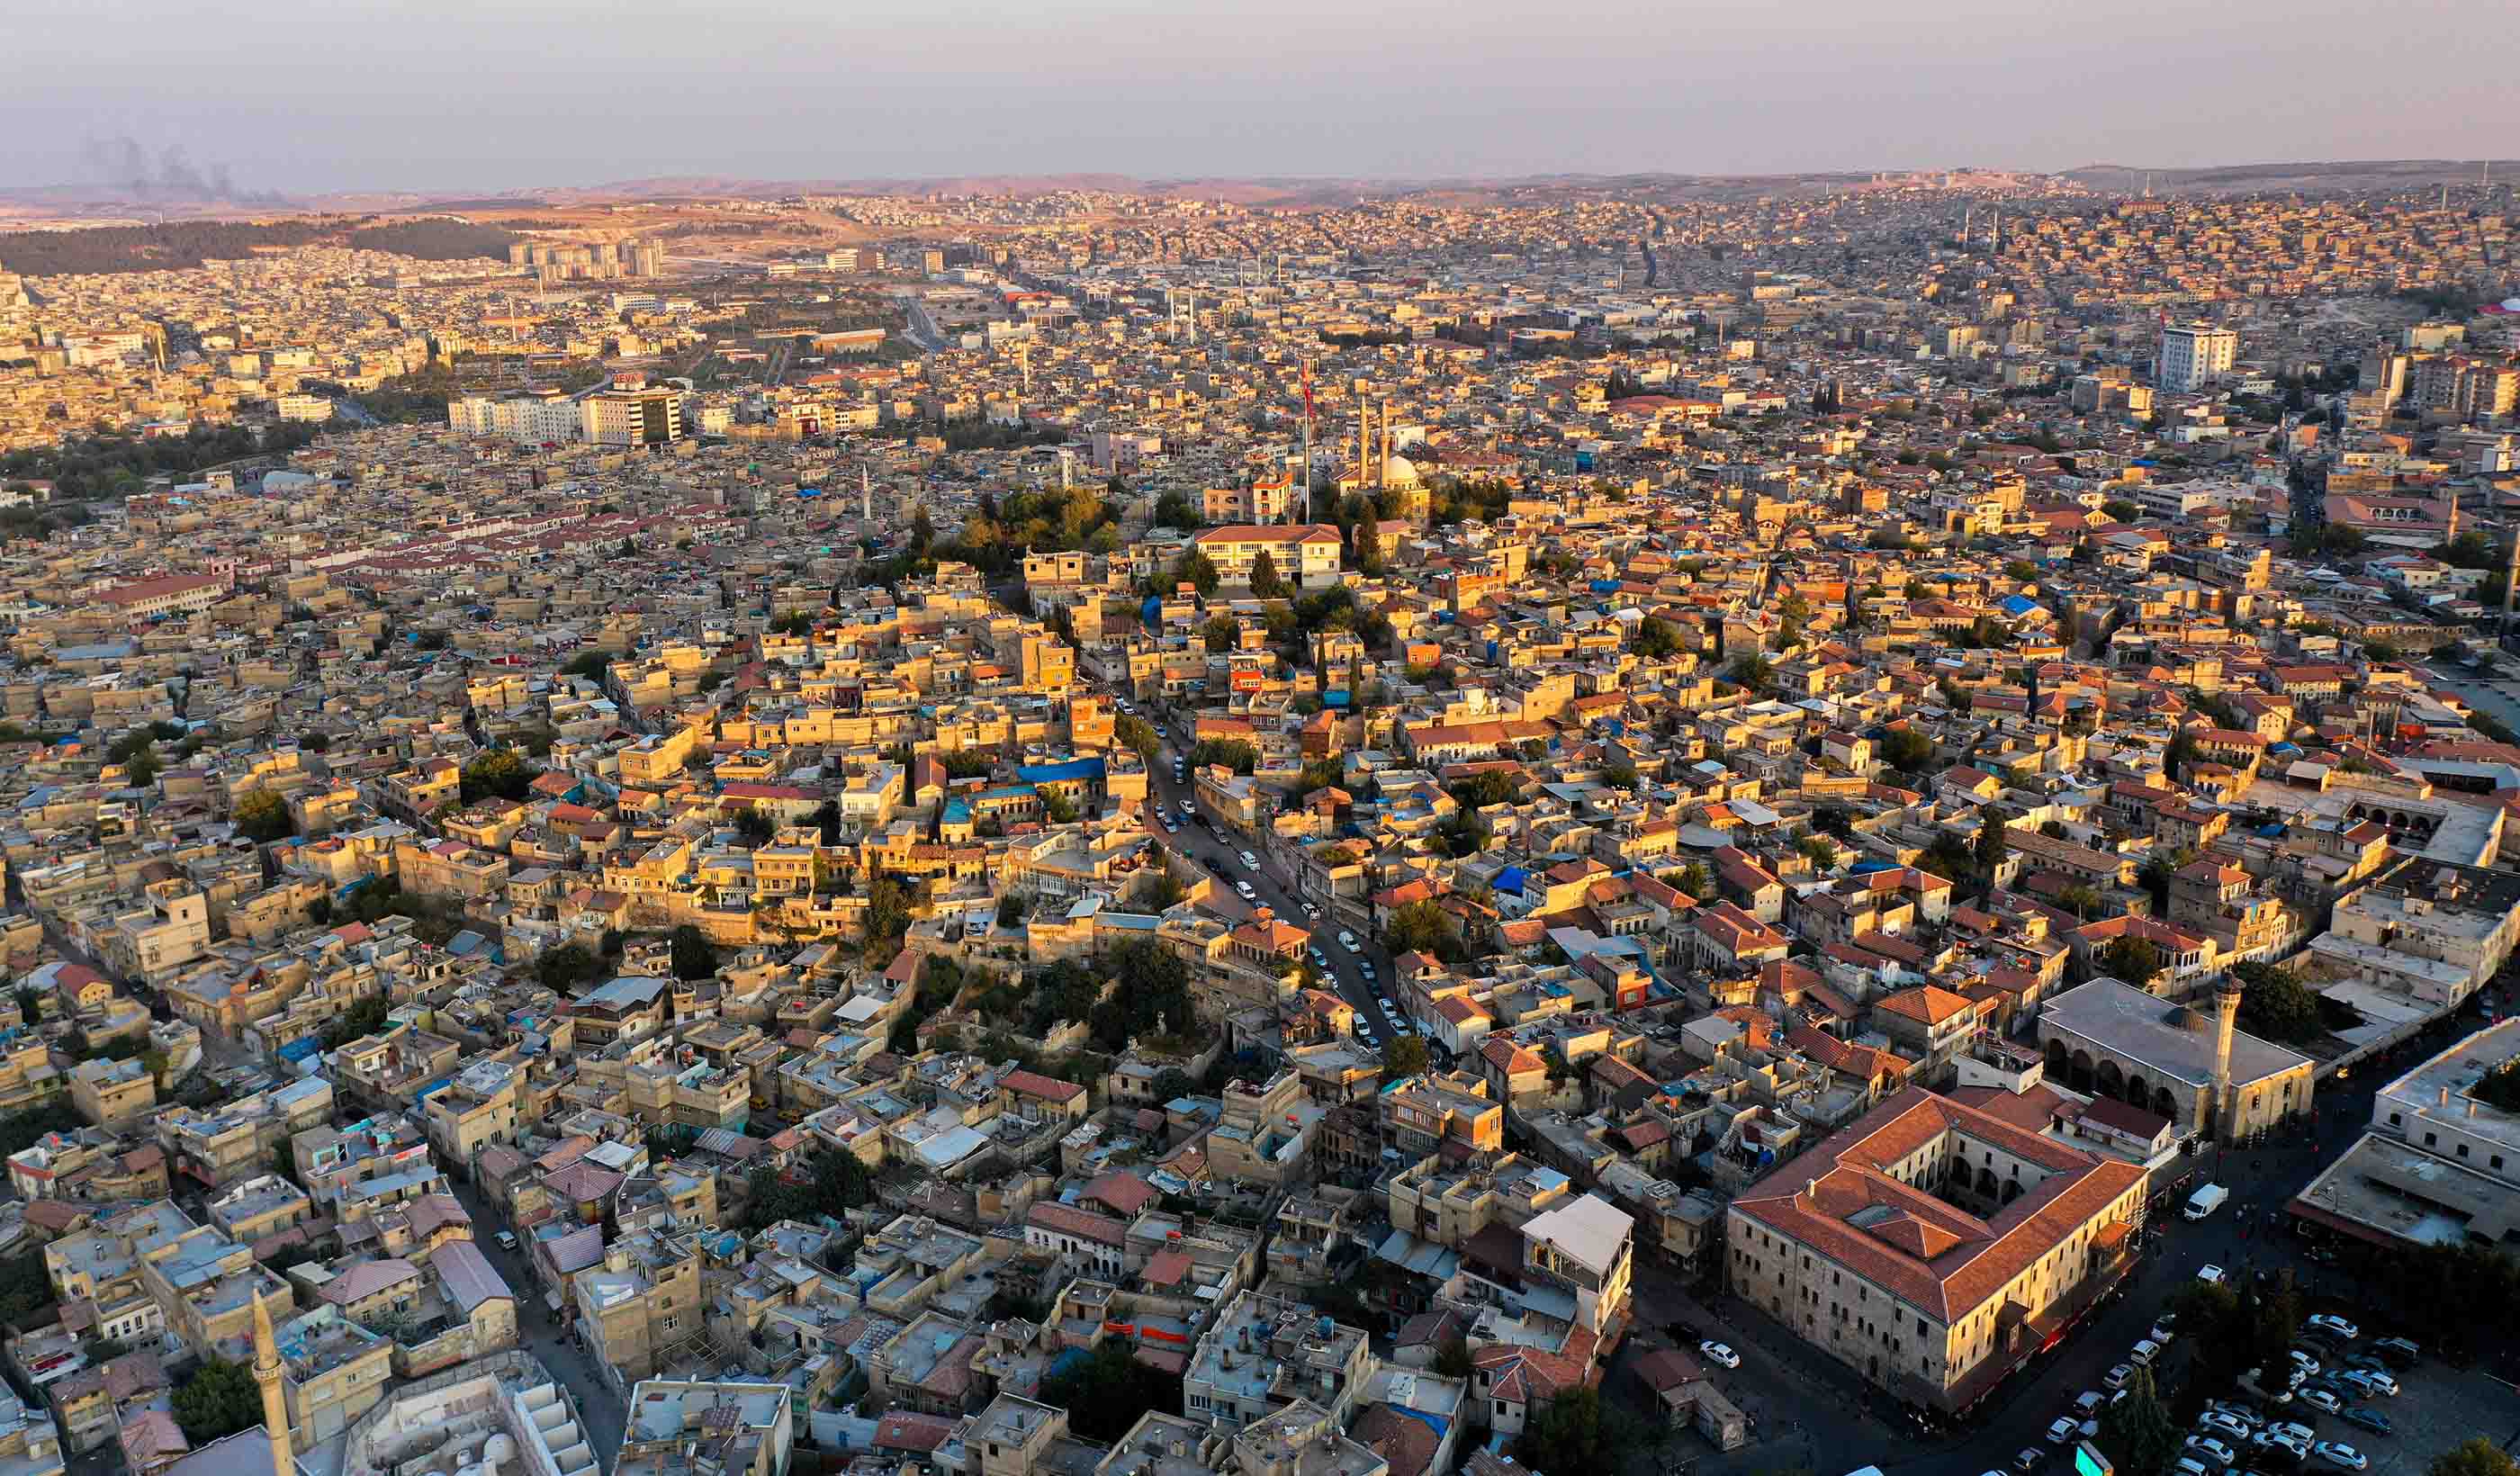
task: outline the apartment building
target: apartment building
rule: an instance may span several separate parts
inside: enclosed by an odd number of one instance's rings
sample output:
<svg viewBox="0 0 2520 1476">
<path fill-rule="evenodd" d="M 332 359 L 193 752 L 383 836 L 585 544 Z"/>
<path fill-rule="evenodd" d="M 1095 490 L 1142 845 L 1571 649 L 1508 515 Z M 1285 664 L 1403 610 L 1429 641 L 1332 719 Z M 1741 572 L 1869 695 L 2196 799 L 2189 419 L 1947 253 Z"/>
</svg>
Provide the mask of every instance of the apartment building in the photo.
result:
<svg viewBox="0 0 2520 1476">
<path fill-rule="evenodd" d="M 1273 526 L 1243 523 L 1204 529 L 1194 536 L 1193 547 L 1212 561 L 1224 581 L 1247 584 L 1260 554 L 1266 553 L 1280 577 L 1311 589 L 1335 580 L 1341 570 L 1341 543 L 1335 528 L 1312 524 L 1284 524 Z"/>
<path fill-rule="evenodd" d="M 635 1378 L 652 1375 L 670 1350 L 699 1338 L 705 1331 L 697 1238 L 690 1234 L 651 1230 L 627 1235 L 605 1246 L 602 1262 L 575 1273 L 569 1282 L 569 1310 L 581 1336 L 600 1359 Z"/>
<path fill-rule="evenodd" d="M 103 1126 L 130 1121 L 148 1112 L 156 1102 L 156 1076 L 137 1059 L 94 1058 L 74 1065 L 69 1073 L 70 1098 L 77 1111 L 92 1124 Z"/>
<path fill-rule="evenodd" d="M 2511 1109 L 2520 1076 L 2520 1016 L 2498 1021 L 2448 1047 L 2378 1090 L 2365 1134 L 2288 1204 L 2288 1213 L 2313 1228 L 2389 1249 L 2427 1244 L 2500 1243 L 2520 1232 L 2520 1112 Z"/>
<path fill-rule="evenodd" d="M 2230 372 L 2236 359 L 2238 333 L 2198 322 L 2162 327 L 2156 345 L 2156 386 L 2178 392 L 2194 392 L 2217 377 Z"/>
</svg>

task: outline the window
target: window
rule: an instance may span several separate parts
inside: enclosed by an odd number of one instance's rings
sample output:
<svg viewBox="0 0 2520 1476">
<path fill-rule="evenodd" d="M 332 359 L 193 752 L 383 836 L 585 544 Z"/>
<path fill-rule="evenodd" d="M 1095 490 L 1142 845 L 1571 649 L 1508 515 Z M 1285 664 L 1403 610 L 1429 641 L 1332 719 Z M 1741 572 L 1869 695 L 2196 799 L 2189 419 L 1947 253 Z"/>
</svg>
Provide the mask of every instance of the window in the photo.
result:
<svg viewBox="0 0 2520 1476">
<path fill-rule="evenodd" d="M 2428 1148 L 2437 1144 L 2437 1134 L 2430 1132 L 2426 1132 L 2424 1139 L 2424 1143 Z"/>
<path fill-rule="evenodd" d="M 1496 1409 L 1496 1412 L 1500 1414 L 1504 1414 L 1508 1412 L 1508 1401 L 1500 1400 L 1495 1401 Z"/>
<path fill-rule="evenodd" d="M 2469 1144 L 2461 1143 L 2455 1147 L 2456 1156 L 2463 1159 L 2469 1156 Z"/>
</svg>

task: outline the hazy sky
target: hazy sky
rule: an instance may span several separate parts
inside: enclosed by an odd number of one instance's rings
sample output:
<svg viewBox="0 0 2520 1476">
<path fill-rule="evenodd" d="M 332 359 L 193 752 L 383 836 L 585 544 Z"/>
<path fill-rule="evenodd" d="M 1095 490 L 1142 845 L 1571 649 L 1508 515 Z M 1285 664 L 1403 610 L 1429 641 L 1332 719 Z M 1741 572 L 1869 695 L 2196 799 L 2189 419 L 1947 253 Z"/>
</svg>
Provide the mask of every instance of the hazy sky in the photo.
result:
<svg viewBox="0 0 2520 1476">
<path fill-rule="evenodd" d="M 1987 165 L 2049 169 L 2099 161 L 2163 166 L 2275 159 L 2453 157 L 2520 142 L 2520 4 L 2509 0 L 1802 0 L 1798 3 L 1612 0 L 1534 5 L 1493 0 L 340 0 L 205 7 L 195 0 L 0 0 L 13 67 L 0 98 L 0 186 L 96 180 L 115 171 L 98 141 L 135 140 L 154 159 L 171 145 L 253 190 L 495 189 L 681 174 L 810 179 L 1102 170 L 1147 175 L 1503 175 L 1560 170 L 1723 172 Z"/>
</svg>

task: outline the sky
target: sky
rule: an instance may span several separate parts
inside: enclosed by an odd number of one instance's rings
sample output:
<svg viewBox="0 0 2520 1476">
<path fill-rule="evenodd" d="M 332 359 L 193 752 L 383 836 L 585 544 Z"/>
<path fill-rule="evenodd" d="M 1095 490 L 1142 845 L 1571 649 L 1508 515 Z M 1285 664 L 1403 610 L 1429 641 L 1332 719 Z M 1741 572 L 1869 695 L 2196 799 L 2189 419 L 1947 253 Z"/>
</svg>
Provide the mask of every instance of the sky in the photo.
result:
<svg viewBox="0 0 2520 1476">
<path fill-rule="evenodd" d="M 2520 5 L 2507 0 L 1800 0 L 1796 3 L 1598 0 L 1546 6 L 1492 0 L 322 0 L 293 5 L 202 6 L 196 0 L 0 0 L 16 65 L 0 97 L 0 186 L 117 182 L 139 155 L 150 174 L 223 169 L 241 190 L 481 192 L 682 175 L 760 179 L 856 179 L 1096 172 L 1152 177 L 1488 178 L 1557 172 L 1739 173 L 1976 166 L 2049 170 L 2098 162 L 2156 168 L 2273 160 L 2468 157 L 2480 146 L 2520 153 L 2520 94 L 2506 64 L 2520 49 Z"/>
</svg>

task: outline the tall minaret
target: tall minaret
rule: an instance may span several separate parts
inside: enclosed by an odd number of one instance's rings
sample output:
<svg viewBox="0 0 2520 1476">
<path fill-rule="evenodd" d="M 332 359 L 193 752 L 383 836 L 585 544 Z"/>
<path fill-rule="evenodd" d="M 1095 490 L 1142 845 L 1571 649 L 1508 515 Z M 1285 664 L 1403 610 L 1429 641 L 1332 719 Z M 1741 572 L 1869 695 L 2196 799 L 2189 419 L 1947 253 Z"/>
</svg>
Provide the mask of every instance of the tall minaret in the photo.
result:
<svg viewBox="0 0 2520 1476">
<path fill-rule="evenodd" d="M 2229 1143 L 2236 1136 L 2237 1103 L 2232 1092 L 2229 1061 L 2237 1014 L 2243 999 L 2243 990 L 2239 981 L 2227 974 L 2217 984 L 2215 994 L 2216 1036 L 2212 1089 L 2213 1133 L 2218 1140 Z"/>
<path fill-rule="evenodd" d="M 282 1382 L 282 1366 L 276 1346 L 271 1319 L 259 1291 L 253 1295 L 254 1376 L 260 1390 L 273 1462 L 273 1476 L 296 1476 Z"/>
</svg>

